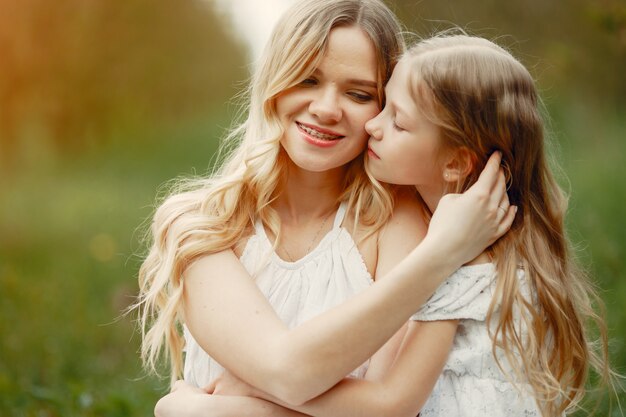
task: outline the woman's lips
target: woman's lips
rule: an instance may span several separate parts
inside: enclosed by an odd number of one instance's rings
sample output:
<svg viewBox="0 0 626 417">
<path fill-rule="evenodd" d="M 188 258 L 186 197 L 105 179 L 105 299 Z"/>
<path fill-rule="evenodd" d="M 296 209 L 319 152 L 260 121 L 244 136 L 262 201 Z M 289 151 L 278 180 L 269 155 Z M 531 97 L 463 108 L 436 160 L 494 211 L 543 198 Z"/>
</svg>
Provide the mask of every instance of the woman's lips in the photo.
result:
<svg viewBox="0 0 626 417">
<path fill-rule="evenodd" d="M 313 125 L 305 124 L 300 122 L 296 122 L 296 125 L 300 133 L 302 133 L 304 139 L 311 144 L 320 147 L 331 147 L 338 143 L 340 139 L 344 138 L 346 136 L 341 135 L 336 132 L 318 127 Z"/>
</svg>

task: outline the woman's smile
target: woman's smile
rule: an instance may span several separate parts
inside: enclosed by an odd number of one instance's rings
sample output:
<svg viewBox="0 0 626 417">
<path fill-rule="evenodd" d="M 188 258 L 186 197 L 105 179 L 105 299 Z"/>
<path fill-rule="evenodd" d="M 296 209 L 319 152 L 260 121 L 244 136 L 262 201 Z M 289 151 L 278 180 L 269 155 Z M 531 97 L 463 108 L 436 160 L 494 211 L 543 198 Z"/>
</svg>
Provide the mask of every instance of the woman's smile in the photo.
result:
<svg viewBox="0 0 626 417">
<path fill-rule="evenodd" d="M 319 127 L 314 125 L 296 122 L 296 124 L 304 139 L 311 144 L 315 146 L 326 147 L 331 147 L 338 143 L 341 139 L 345 138 L 345 136 L 333 131 Z"/>
</svg>

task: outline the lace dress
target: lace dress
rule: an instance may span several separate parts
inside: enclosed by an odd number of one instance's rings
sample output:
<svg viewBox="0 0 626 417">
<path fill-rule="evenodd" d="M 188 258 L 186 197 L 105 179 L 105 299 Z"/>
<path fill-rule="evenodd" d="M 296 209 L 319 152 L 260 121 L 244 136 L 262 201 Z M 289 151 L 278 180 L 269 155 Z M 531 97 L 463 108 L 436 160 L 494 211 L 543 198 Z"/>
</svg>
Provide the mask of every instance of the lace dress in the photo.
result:
<svg viewBox="0 0 626 417">
<path fill-rule="evenodd" d="M 429 398 L 420 413 L 420 417 L 444 416 L 449 417 L 516 417 L 541 416 L 529 385 L 522 382 L 515 385 L 509 382 L 497 364 L 492 351 L 492 341 L 488 333 L 486 317 L 496 286 L 496 270 L 494 264 L 489 263 L 462 267 L 445 281 L 428 301 L 411 319 L 418 321 L 428 321 L 460 319 L 459 324 L 447 362 Z M 519 287 L 529 300 L 530 294 L 523 270 L 518 270 Z M 502 351 L 498 349 L 496 354 L 507 373 L 510 369 Z M 497 308 L 492 315 L 492 323 L 498 322 L 499 316 Z"/>
<path fill-rule="evenodd" d="M 273 251 L 272 246 L 260 221 L 255 224 L 255 234 L 249 238 L 240 260 L 283 321 L 292 328 L 343 302 L 370 286 L 373 282 L 357 247 L 348 231 L 341 227 L 346 210 L 346 203 L 342 203 L 336 213 L 332 229 L 320 242 L 314 250 L 295 262 L 289 262 L 282 259 Z M 205 353 L 185 326 L 184 335 L 186 344 L 185 349 L 184 378 L 188 383 L 200 387 L 208 385 L 212 380 L 223 372 L 223 367 Z M 363 378 L 367 369 L 369 360 L 351 373 L 352 377 Z"/>
</svg>

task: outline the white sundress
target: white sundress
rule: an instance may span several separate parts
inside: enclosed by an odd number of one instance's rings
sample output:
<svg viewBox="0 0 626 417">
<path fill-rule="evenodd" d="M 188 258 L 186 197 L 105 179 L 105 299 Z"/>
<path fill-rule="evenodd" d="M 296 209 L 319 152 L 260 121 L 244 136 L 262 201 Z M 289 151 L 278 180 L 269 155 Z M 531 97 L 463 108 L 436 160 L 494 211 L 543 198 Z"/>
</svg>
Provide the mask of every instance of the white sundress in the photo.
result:
<svg viewBox="0 0 626 417">
<path fill-rule="evenodd" d="M 496 269 L 493 263 L 463 266 L 447 279 L 412 318 L 417 321 L 430 321 L 460 319 L 459 324 L 447 362 L 430 396 L 420 412 L 420 417 L 444 416 L 449 417 L 522 417 L 541 416 L 540 412 L 529 385 L 525 383 L 511 384 L 498 366 L 492 352 L 492 341 L 488 333 L 486 317 L 496 286 Z M 530 300 L 530 291 L 522 269 L 518 270 L 519 287 L 526 298 Z M 508 372 L 510 368 L 502 350 L 497 350 L 498 359 Z M 497 308 L 492 315 L 492 323 L 498 322 L 499 316 Z"/>
<path fill-rule="evenodd" d="M 371 285 L 373 280 L 353 239 L 346 229 L 341 227 L 346 211 L 347 205 L 344 201 L 340 206 L 335 216 L 333 227 L 322 239 L 316 248 L 302 258 L 294 262 L 289 262 L 282 259 L 274 252 L 261 222 L 257 221 L 255 225 L 256 234 L 249 238 L 240 260 L 282 320 L 290 329 L 342 303 Z M 198 387 L 204 387 L 223 372 L 223 367 L 205 353 L 195 340 L 186 327 L 184 327 L 185 346 L 184 379 L 189 383 Z M 350 377 L 363 378 L 367 370 L 369 360 L 351 373 Z"/>
</svg>

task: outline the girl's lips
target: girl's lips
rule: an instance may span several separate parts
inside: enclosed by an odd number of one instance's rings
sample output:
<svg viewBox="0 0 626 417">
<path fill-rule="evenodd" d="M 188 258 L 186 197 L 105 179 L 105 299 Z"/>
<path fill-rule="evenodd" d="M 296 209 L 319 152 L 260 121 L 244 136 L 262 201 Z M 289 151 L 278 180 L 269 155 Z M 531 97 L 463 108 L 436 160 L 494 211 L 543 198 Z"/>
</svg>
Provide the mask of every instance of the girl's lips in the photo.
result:
<svg viewBox="0 0 626 417">
<path fill-rule="evenodd" d="M 372 147 L 368 147 L 368 148 L 367 152 L 371 159 L 372 158 L 380 160 L 380 157 L 370 148 Z"/>
</svg>

